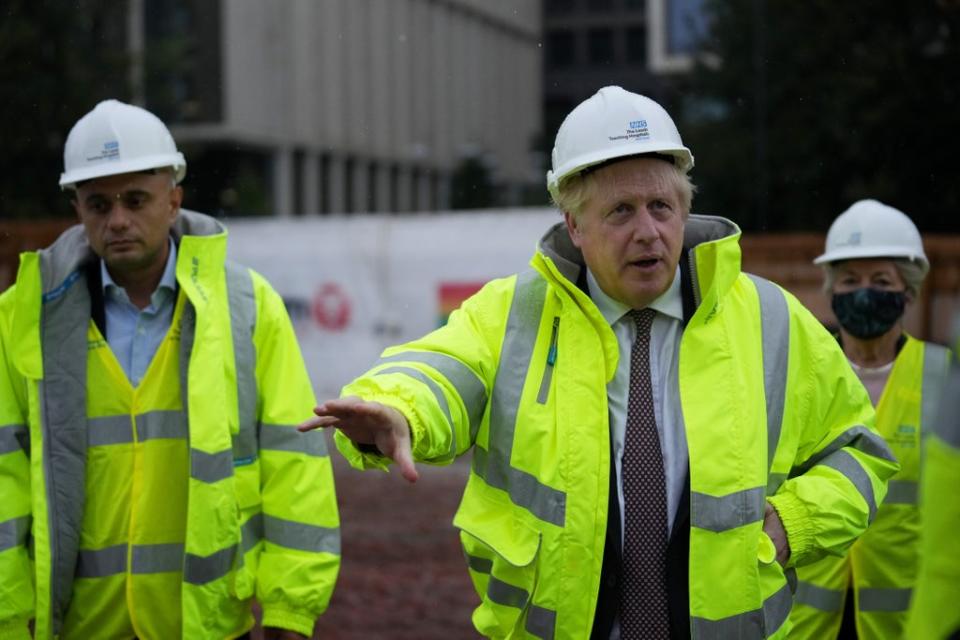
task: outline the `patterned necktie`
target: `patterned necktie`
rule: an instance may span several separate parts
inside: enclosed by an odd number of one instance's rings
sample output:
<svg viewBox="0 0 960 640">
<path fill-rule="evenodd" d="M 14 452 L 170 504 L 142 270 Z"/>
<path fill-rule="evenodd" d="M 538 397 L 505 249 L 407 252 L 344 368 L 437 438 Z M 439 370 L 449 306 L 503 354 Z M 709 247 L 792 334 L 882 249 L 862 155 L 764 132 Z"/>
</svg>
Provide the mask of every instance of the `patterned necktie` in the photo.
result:
<svg viewBox="0 0 960 640">
<path fill-rule="evenodd" d="M 656 423 L 650 375 L 650 331 L 655 313 L 651 308 L 629 312 L 637 327 L 636 339 L 632 348 L 628 412 L 622 466 L 622 487 L 624 502 L 623 576 L 620 598 L 621 639 L 626 640 L 668 639 L 670 629 L 666 585 L 667 509 L 665 475 L 661 445 Z"/>
</svg>

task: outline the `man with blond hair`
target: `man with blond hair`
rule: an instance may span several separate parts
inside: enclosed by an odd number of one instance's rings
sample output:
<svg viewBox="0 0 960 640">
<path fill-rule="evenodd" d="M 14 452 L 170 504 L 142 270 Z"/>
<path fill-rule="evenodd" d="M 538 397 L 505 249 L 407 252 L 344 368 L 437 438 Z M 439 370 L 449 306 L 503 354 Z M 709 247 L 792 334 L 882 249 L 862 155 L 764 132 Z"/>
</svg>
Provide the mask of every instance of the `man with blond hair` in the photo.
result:
<svg viewBox="0 0 960 640">
<path fill-rule="evenodd" d="M 479 632 L 495 638 L 780 638 L 787 632 L 793 565 L 845 550 L 867 526 L 897 465 L 870 425 L 874 417 L 866 395 L 831 336 L 795 299 L 770 282 L 740 272 L 739 228 L 725 218 L 691 215 L 693 157 L 666 111 L 654 101 L 616 87 L 606 87 L 571 111 L 557 134 L 547 185 L 564 218 L 541 239 L 528 271 L 489 283 L 452 315 L 448 325 L 412 343 L 389 348 L 370 371 L 345 387 L 342 398 L 321 404 L 304 428 L 336 426 L 339 450 L 358 468 L 384 467 L 394 460 L 409 481 L 417 478 L 414 460 L 441 465 L 472 451 L 472 471 L 456 518 L 471 577 L 482 600 L 472 619 Z"/>
</svg>

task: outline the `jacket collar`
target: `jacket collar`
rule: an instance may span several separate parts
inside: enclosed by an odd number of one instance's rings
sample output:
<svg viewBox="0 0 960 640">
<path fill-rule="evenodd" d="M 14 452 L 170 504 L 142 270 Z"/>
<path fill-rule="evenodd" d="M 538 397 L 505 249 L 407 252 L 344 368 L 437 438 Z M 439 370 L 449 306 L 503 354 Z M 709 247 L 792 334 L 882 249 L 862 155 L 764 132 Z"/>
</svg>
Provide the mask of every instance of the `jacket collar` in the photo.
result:
<svg viewBox="0 0 960 640">
<path fill-rule="evenodd" d="M 82 225 L 77 224 L 71 227 L 59 236 L 55 242 L 48 247 L 37 252 L 40 257 L 43 298 L 55 297 L 62 292 L 60 287 L 69 287 L 77 276 L 73 275 L 82 267 L 97 258 L 90 246 Z M 213 218 L 197 212 L 182 209 L 171 230 L 171 235 L 178 246 L 182 244 L 183 239 L 188 236 L 207 237 L 225 236 L 226 230 L 222 224 Z"/>
<path fill-rule="evenodd" d="M 22 254 L 14 291 L 15 300 L 12 327 L 15 347 L 13 359 L 15 365 L 26 377 L 37 378 L 42 376 L 40 336 L 41 309 L 44 303 L 62 296 L 82 275 L 87 265 L 97 260 L 81 225 L 75 225 L 64 232 L 48 248 Z M 222 272 L 226 250 L 226 229 L 221 223 L 206 215 L 182 209 L 170 233 L 178 245 L 177 280 L 195 305 L 205 306 L 210 297 L 209 293 L 221 290 L 223 278 L 217 275 Z"/>
<path fill-rule="evenodd" d="M 739 227 L 728 219 L 716 216 L 691 214 L 686 222 L 684 234 L 684 246 L 691 262 L 695 300 L 698 305 L 705 299 L 715 300 L 730 288 L 740 273 L 740 251 L 738 240 L 741 234 Z M 563 222 L 550 228 L 538 243 L 538 253 L 544 262 L 539 267 L 536 259 L 532 262 L 533 266 L 561 286 L 573 295 L 586 265 L 581 252 L 574 245 Z"/>
</svg>

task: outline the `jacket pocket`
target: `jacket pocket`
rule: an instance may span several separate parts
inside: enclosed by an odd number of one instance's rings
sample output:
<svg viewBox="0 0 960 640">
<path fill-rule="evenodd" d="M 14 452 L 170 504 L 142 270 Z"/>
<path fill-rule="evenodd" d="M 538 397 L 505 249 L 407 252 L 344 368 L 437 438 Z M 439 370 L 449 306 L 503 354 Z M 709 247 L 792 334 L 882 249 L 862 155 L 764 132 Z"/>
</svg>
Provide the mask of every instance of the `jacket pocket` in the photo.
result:
<svg viewBox="0 0 960 640">
<path fill-rule="evenodd" d="M 548 399 L 554 369 L 556 362 L 558 350 L 558 340 L 560 317 L 554 317 L 550 343 L 540 387 L 537 398 L 538 404 L 546 404 Z"/>
<path fill-rule="evenodd" d="M 515 515 L 512 505 L 494 504 L 491 500 L 475 495 L 470 501 L 465 501 L 454 520 L 454 526 L 458 528 L 473 583 L 483 602 L 473 613 L 473 621 L 480 633 L 490 638 L 504 638 L 520 636 L 518 626 L 529 606 L 537 583 L 537 562 L 541 541 L 541 533 Z"/>
<path fill-rule="evenodd" d="M 792 603 L 792 594 L 795 589 L 795 575 L 793 586 L 788 579 L 787 573 L 782 566 L 776 559 L 776 548 L 771 538 L 761 528 L 758 539 L 758 574 L 760 592 L 763 599 L 763 613 L 765 633 L 770 637 L 779 637 L 776 633 L 787 631 L 786 623 Z M 789 570 L 792 575 L 794 570 Z"/>
</svg>

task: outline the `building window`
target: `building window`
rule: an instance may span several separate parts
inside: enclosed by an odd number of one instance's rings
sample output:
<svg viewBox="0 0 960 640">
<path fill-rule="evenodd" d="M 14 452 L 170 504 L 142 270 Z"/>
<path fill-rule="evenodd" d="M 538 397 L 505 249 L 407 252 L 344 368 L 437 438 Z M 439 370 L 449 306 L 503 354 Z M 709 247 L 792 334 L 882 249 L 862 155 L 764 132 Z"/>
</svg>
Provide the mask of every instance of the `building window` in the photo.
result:
<svg viewBox="0 0 960 640">
<path fill-rule="evenodd" d="M 354 172 L 358 169 L 357 164 L 352 158 L 347 158 L 344 163 L 344 210 L 347 214 L 356 212 L 357 208 L 355 204 L 354 191 L 354 185 L 355 179 Z"/>
<path fill-rule="evenodd" d="M 304 196 L 304 190 L 305 182 L 303 174 L 305 162 L 305 152 L 301 149 L 295 149 L 292 155 L 292 168 L 293 172 L 292 177 L 293 199 L 292 197 L 293 213 L 294 216 L 300 216 L 304 214 L 305 205 Z"/>
<path fill-rule="evenodd" d="M 389 170 L 389 210 L 393 213 L 399 213 L 403 211 L 406 203 L 400 203 L 400 167 L 394 163 Z"/>
<path fill-rule="evenodd" d="M 550 31 L 547 35 L 546 59 L 548 68 L 567 68 L 573 66 L 575 62 L 575 36 L 573 31 L 563 29 Z"/>
<path fill-rule="evenodd" d="M 144 45 L 144 91 L 147 107 L 168 124 L 180 122 L 219 122 L 222 110 L 220 90 L 222 82 L 221 62 L 220 1 L 190 0 L 145 0 L 143 5 Z"/>
<path fill-rule="evenodd" d="M 647 60 L 647 31 L 646 27 L 638 26 L 627 28 L 625 33 L 626 43 L 626 55 L 628 63 L 632 63 L 645 65 Z"/>
<path fill-rule="evenodd" d="M 411 198 L 411 210 L 417 212 L 425 210 L 426 204 L 421 201 L 421 170 L 418 168 L 414 168 L 410 174 Z"/>
<path fill-rule="evenodd" d="M 318 169 L 319 169 L 318 179 L 320 187 L 320 197 L 318 205 L 321 213 L 326 214 L 331 212 L 331 201 L 330 192 L 331 186 L 330 175 L 331 155 L 326 153 L 321 156 Z"/>
<path fill-rule="evenodd" d="M 371 161 L 367 168 L 367 193 L 366 212 L 373 212 L 378 211 L 378 190 L 379 186 L 378 181 L 378 166 L 376 162 Z"/>
<path fill-rule="evenodd" d="M 575 7 L 575 0 L 547 0 L 545 5 L 548 15 L 555 15 L 569 13 L 573 11 Z"/>
<path fill-rule="evenodd" d="M 669 54 L 695 54 L 699 44 L 706 32 L 706 14 L 703 0 L 667 0 L 667 11 L 668 39 L 667 46 Z"/>
<path fill-rule="evenodd" d="M 587 7 L 588 11 L 595 12 L 604 11 L 608 11 L 612 9 L 614 5 L 613 0 L 588 0 Z"/>
<path fill-rule="evenodd" d="M 614 52 L 613 33 L 612 29 L 606 28 L 597 28 L 588 30 L 588 61 L 593 66 L 602 66 L 611 65 L 614 61 Z"/>
</svg>

